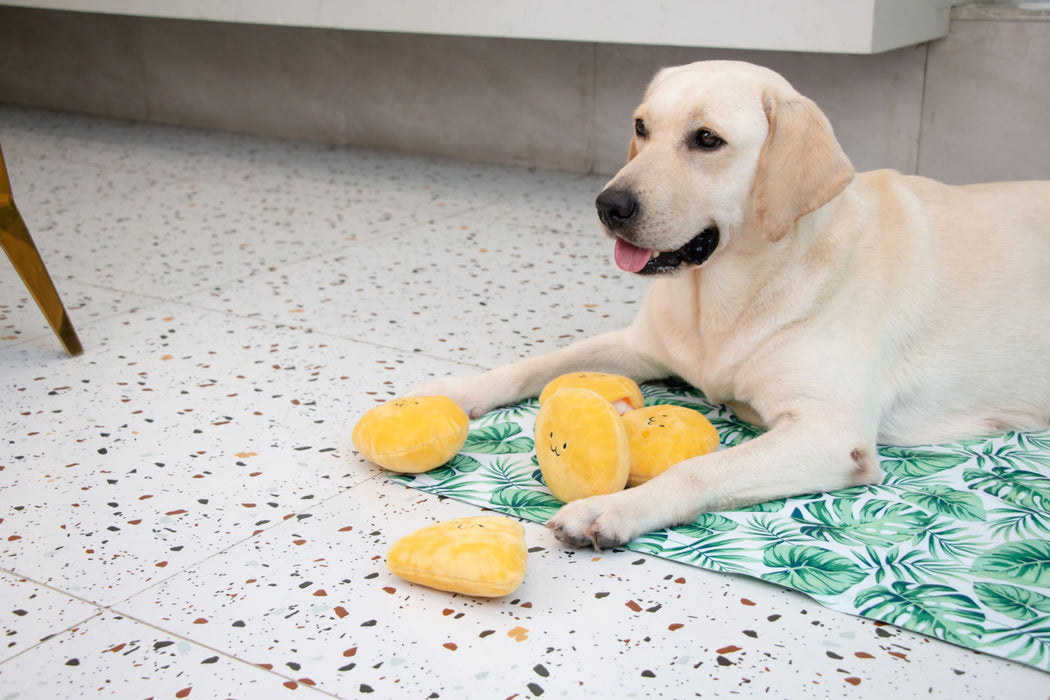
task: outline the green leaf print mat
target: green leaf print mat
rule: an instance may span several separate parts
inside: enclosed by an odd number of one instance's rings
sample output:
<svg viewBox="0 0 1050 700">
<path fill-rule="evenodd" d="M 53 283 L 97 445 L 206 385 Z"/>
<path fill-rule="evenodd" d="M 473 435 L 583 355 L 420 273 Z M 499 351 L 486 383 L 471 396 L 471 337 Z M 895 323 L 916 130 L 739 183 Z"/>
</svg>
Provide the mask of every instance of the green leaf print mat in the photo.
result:
<svg viewBox="0 0 1050 700">
<path fill-rule="evenodd" d="M 881 621 L 1050 672 L 1050 433 L 1015 433 L 947 445 L 911 448 L 881 447 L 882 484 L 815 496 L 791 498 L 729 512 L 707 513 L 692 524 L 647 534 L 626 545 L 629 549 L 717 571 L 750 575 L 803 592 L 829 608 Z M 419 489 L 536 522 L 546 522 L 561 505 L 544 486 L 535 457 L 533 433 L 538 404 L 533 400 L 492 412 L 473 422 L 463 451 L 446 465 L 421 475 L 390 475 L 394 480 Z M 759 434 L 753 427 L 736 419 L 726 408 L 709 403 L 692 388 L 673 385 L 645 385 L 646 404 L 678 404 L 701 410 L 718 429 L 723 447 L 736 445 Z"/>
</svg>

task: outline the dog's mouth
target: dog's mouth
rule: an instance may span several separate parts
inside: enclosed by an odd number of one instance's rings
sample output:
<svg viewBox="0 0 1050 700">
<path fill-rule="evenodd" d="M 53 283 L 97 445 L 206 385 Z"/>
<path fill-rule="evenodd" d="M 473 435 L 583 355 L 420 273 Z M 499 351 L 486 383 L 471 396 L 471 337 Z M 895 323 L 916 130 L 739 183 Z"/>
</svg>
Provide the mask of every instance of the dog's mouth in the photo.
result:
<svg viewBox="0 0 1050 700">
<path fill-rule="evenodd" d="M 643 275 L 666 274 L 676 271 L 682 264 L 699 265 L 706 261 L 715 250 L 719 241 L 719 230 L 713 226 L 704 230 L 679 249 L 671 251 L 655 251 L 637 246 L 619 237 L 616 237 L 615 262 L 622 270 Z"/>
</svg>

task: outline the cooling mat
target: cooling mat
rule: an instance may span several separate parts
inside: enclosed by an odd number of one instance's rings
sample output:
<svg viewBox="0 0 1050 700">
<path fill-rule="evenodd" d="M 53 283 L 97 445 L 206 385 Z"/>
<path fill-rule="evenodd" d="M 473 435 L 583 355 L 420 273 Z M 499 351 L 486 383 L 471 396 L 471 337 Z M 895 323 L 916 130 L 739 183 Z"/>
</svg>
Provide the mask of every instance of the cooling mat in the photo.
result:
<svg viewBox="0 0 1050 700">
<path fill-rule="evenodd" d="M 647 534 L 626 545 L 628 549 L 716 571 L 747 575 L 800 591 L 828 608 L 888 623 L 975 650 L 1050 671 L 1050 433 L 1013 433 L 949 444 L 909 448 L 881 447 L 878 454 L 885 477 L 882 483 L 808 497 L 795 497 L 735 510 L 704 514 L 691 524 Z M 535 522 L 546 522 L 562 505 L 545 487 L 535 456 L 533 434 L 538 402 L 530 400 L 492 412 L 472 422 L 463 451 L 446 465 L 420 475 L 390 474 L 391 479 L 415 488 Z M 723 449 L 756 437 L 761 431 L 737 419 L 727 408 L 710 403 L 694 388 L 670 384 L 643 385 L 646 404 L 673 404 L 700 410 L 717 427 Z"/>
</svg>

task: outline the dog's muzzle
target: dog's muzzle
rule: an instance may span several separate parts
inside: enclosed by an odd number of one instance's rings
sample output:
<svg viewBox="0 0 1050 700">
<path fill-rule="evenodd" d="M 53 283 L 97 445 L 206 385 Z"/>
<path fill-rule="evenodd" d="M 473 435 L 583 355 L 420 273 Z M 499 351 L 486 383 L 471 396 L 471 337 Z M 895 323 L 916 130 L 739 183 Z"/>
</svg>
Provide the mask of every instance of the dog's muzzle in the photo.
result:
<svg viewBox="0 0 1050 700">
<path fill-rule="evenodd" d="M 639 247 L 626 239 L 626 230 L 636 218 L 641 208 L 637 199 L 629 190 L 606 189 L 595 199 L 599 218 L 611 235 L 616 237 L 615 259 L 618 266 L 625 271 L 645 275 L 674 273 L 682 264 L 700 265 L 714 253 L 719 241 L 719 230 L 713 226 L 703 230 L 682 247 L 671 251 L 655 251 Z"/>
</svg>

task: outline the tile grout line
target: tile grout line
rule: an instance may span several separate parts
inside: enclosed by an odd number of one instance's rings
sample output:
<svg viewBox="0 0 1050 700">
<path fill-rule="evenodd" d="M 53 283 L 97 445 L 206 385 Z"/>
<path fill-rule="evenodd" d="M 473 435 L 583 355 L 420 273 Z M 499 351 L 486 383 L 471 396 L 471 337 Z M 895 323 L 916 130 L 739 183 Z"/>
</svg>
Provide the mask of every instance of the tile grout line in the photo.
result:
<svg viewBox="0 0 1050 700">
<path fill-rule="evenodd" d="M 329 697 L 338 698 L 344 697 L 304 683 L 299 680 L 239 657 L 200 641 L 185 636 L 120 611 L 114 607 L 93 605 L 97 608 L 94 614 L 65 628 L 53 633 L 0 662 L 0 668 L 13 662 L 20 657 L 42 646 L 63 635 L 69 634 L 83 626 L 100 619 L 107 613 L 138 625 L 146 627 L 222 656 L 238 664 L 242 664 L 296 684 L 296 689 L 304 685 L 309 689 Z M 33 580 L 34 585 L 49 586 Z M 59 593 L 70 594 L 51 588 Z M 4 569 L 0 570 L 6 573 L 11 573 Z M 17 578 L 29 580 L 22 576 Z M 106 653 L 108 649 L 101 652 Z"/>
<path fill-rule="evenodd" d="M 107 613 L 123 618 L 224 656 L 229 659 L 272 674 L 278 677 L 310 688 L 330 697 L 342 697 L 316 687 L 301 683 L 299 679 L 293 678 L 208 644 L 122 611 L 119 607 L 133 598 L 143 595 L 173 579 L 187 574 L 219 556 L 267 533 L 272 532 L 295 519 L 294 514 L 285 517 L 260 531 L 235 541 L 221 549 L 111 604 L 101 604 L 5 567 L 0 567 L 0 572 L 17 579 L 79 601 L 94 608 L 94 613 L 61 629 L 56 630 L 5 660 L 0 661 L 0 666 L 6 665 L 21 656 L 50 642 L 56 638 L 100 618 Z M 347 492 L 364 484 L 385 477 L 385 473 L 373 473 L 320 501 L 303 513 L 326 506 L 335 500 L 344 497 Z"/>
</svg>

